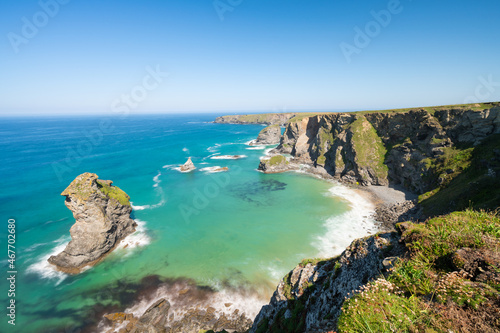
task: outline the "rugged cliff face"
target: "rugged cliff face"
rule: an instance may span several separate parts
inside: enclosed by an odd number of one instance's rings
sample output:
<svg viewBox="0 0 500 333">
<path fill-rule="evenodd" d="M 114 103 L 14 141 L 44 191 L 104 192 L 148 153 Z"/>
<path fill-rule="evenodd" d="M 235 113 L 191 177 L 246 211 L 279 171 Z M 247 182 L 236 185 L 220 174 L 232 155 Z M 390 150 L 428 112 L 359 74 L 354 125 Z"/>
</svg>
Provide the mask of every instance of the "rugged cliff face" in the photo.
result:
<svg viewBox="0 0 500 333">
<path fill-rule="evenodd" d="M 339 257 L 323 260 L 305 260 L 283 278 L 273 295 L 269 304 L 263 307 L 255 320 L 250 332 L 312 332 L 319 331 L 323 332 L 334 330 L 344 301 L 355 290 L 391 267 L 395 255 L 401 255 L 403 249 L 398 242 L 398 236 L 393 232 L 354 241 Z"/>
<path fill-rule="evenodd" d="M 500 107 L 492 103 L 489 108 L 480 110 L 464 108 L 447 108 L 429 111 L 421 109 L 397 112 L 342 113 L 314 116 L 292 121 L 288 124 L 277 149 L 278 153 L 292 154 L 295 162 L 310 164 L 324 169 L 333 177 L 349 183 L 354 183 L 378 185 L 399 184 L 412 191 L 419 194 L 427 192 L 443 182 L 446 175 L 436 174 L 434 166 L 455 155 L 464 147 L 477 145 L 490 135 L 500 133 Z M 448 170 L 450 175 L 458 170 Z"/>
<path fill-rule="evenodd" d="M 500 327 L 498 314 L 500 310 L 500 256 L 497 249 L 500 242 L 500 218 L 495 214 L 480 212 L 466 211 L 435 218 L 423 224 L 403 223 L 399 225 L 400 233 L 387 233 L 356 240 L 337 258 L 322 260 L 305 260 L 283 278 L 273 295 L 269 304 L 263 307 L 253 323 L 250 333 L 279 332 L 423 332 L 497 332 Z"/>
<path fill-rule="evenodd" d="M 132 210 L 127 194 L 117 187 L 112 185 L 112 181 L 99 180 L 97 175 L 92 173 L 84 173 L 76 178 L 61 194 L 66 197 L 65 204 L 73 213 L 76 223 L 70 228 L 71 240 L 64 250 L 56 256 L 52 256 L 47 260 L 61 271 L 73 274 L 79 273 L 86 266 L 95 264 L 116 247 L 122 239 L 135 231 L 136 223 L 129 217 Z"/>
<path fill-rule="evenodd" d="M 261 130 L 257 138 L 254 142 L 251 143 L 251 145 L 272 145 L 277 144 L 280 142 L 281 136 L 281 127 L 278 125 L 270 125 Z"/>
</svg>

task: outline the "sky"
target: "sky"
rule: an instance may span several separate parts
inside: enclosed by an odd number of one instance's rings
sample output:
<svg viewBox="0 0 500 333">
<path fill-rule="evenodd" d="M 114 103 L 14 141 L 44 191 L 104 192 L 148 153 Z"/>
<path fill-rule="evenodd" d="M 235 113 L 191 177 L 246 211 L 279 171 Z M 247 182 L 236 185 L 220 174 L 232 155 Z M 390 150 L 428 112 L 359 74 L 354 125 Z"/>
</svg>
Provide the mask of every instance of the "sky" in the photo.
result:
<svg viewBox="0 0 500 333">
<path fill-rule="evenodd" d="M 341 111 L 366 110 L 456 104 L 500 100 L 500 25 L 498 19 L 500 4 L 498 0 L 455 1 L 449 0 L 315 0 L 145 0 L 141 1 L 95 0 L 0 0 L 0 115 L 87 114 L 103 114 L 119 112 L 142 113 L 225 112 Z"/>
</svg>

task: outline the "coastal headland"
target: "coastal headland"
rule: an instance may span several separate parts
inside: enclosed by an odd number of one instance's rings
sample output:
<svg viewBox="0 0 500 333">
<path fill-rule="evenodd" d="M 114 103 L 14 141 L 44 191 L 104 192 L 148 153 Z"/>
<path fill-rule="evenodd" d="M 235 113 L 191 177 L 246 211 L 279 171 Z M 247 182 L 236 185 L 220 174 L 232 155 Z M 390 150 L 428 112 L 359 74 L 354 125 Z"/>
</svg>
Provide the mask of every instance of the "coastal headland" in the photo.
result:
<svg viewBox="0 0 500 333">
<path fill-rule="evenodd" d="M 500 328 L 497 315 L 500 308 L 500 258 L 497 250 L 500 243 L 500 219 L 495 212 L 500 203 L 500 103 L 490 103 L 345 113 L 302 113 L 242 115 L 218 117 L 214 123 L 279 125 L 285 128 L 277 146 L 260 160 L 259 170 L 268 173 L 298 170 L 329 180 L 336 180 L 366 194 L 377 206 L 375 217 L 380 224 L 380 233 L 353 241 L 338 257 L 305 259 L 282 278 L 268 305 L 263 307 L 252 323 L 237 316 L 238 326 L 228 323 L 215 327 L 213 331 L 256 332 L 358 332 L 362 331 L 459 332 L 497 332 Z M 166 321 L 169 306 L 168 299 L 158 299 L 140 318 L 121 313 L 106 315 L 108 324 L 122 332 L 167 332 Z M 187 319 L 187 326 L 169 331 L 198 332 L 204 321 L 196 316 L 205 314 L 213 319 L 207 311 L 193 317 L 198 324 Z"/>
</svg>

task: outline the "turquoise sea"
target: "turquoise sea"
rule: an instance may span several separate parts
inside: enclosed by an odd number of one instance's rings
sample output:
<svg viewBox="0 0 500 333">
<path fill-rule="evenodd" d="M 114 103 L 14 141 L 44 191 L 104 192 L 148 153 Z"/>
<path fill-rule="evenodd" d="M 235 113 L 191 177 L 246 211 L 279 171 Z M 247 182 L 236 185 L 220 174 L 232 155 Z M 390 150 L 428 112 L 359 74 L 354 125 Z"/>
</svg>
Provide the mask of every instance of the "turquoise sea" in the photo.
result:
<svg viewBox="0 0 500 333">
<path fill-rule="evenodd" d="M 218 115 L 170 115 L 89 117 L 4 118 L 0 120 L 0 134 L 2 189 L 0 196 L 0 210 L 4 226 L 0 230 L 0 260 L 2 273 L 0 298 L 3 310 L 8 306 L 7 220 L 15 218 L 16 232 L 16 326 L 9 325 L 5 313 L 0 324 L 0 332 L 83 332 L 98 323 L 103 313 L 128 310 L 140 314 L 154 297 L 167 296 L 182 304 L 182 290 L 187 286 L 212 293 L 213 305 L 231 303 L 252 317 L 267 302 L 279 280 L 303 258 L 338 255 L 353 239 L 375 231 L 369 216 L 374 207 L 359 194 L 340 185 L 315 178 L 304 173 L 264 174 L 256 171 L 260 159 L 270 147 L 250 147 L 246 143 L 255 138 L 263 127 L 259 125 L 226 125 L 210 123 Z M 49 256 L 63 250 L 69 239 L 69 229 L 75 221 L 60 194 L 76 176 L 84 172 L 94 172 L 102 179 L 109 179 L 130 195 L 134 210 L 132 217 L 138 221 L 139 230 L 101 263 L 76 276 L 55 272 L 46 261 Z M 181 173 L 176 168 L 190 156 L 198 169 L 190 173 Z M 230 172 L 211 173 L 209 167 L 229 166 Z M 212 158 L 218 155 L 246 155 L 238 160 Z"/>
</svg>

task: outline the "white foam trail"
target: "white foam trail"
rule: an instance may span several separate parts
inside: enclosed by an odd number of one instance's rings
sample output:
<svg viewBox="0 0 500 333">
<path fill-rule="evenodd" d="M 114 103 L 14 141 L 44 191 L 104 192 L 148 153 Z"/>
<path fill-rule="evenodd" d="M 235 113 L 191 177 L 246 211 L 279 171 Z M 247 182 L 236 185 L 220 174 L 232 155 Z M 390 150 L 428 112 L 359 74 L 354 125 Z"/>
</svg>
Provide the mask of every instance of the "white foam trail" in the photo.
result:
<svg viewBox="0 0 500 333">
<path fill-rule="evenodd" d="M 270 152 L 275 148 L 269 148 L 268 150 L 267 148 L 264 152 L 265 155 L 268 156 L 270 155 Z"/>
<path fill-rule="evenodd" d="M 255 139 L 248 141 L 243 144 L 247 145 L 251 145 L 255 143 L 256 141 L 256 139 Z"/>
<path fill-rule="evenodd" d="M 232 160 L 244 158 L 248 157 L 245 155 L 218 155 L 216 156 L 212 156 L 211 159 L 222 160 Z"/>
<path fill-rule="evenodd" d="M 215 144 L 214 146 L 207 148 L 207 151 L 214 153 L 215 152 L 221 147 L 221 144 L 217 144 L 219 143 Z"/>
<path fill-rule="evenodd" d="M 149 209 L 153 209 L 161 207 L 166 203 L 166 200 L 162 199 L 159 203 L 152 205 L 141 205 L 143 206 L 138 205 L 134 205 L 132 201 L 131 203 L 132 209 L 136 211 L 144 210 Z"/>
<path fill-rule="evenodd" d="M 375 221 L 372 217 L 375 210 L 373 203 L 354 190 L 338 184 L 329 190 L 328 196 L 340 198 L 349 204 L 350 210 L 338 216 L 328 218 L 325 222 L 327 230 L 324 235 L 318 236 L 317 241 L 313 244 L 318 248 L 320 257 L 331 257 L 340 254 L 355 239 L 364 237 L 377 231 Z"/>
<path fill-rule="evenodd" d="M 133 220 L 137 223 L 136 231 L 132 234 L 128 236 L 120 242 L 120 244 L 116 249 L 133 249 L 139 247 L 143 247 L 147 245 L 151 242 L 151 238 L 147 234 L 146 222 L 142 221 L 138 219 Z M 128 252 L 127 255 L 128 255 L 132 252 Z"/>
<path fill-rule="evenodd" d="M 160 176 L 162 175 L 160 171 L 159 171 L 157 175 L 153 178 L 153 180 L 155 184 L 152 186 L 156 188 L 157 187 L 158 187 L 161 182 L 161 180 L 159 180 Z"/>
<path fill-rule="evenodd" d="M 246 148 L 244 149 L 249 150 L 263 150 L 267 147 L 265 145 L 263 146 L 254 146 Z"/>
<path fill-rule="evenodd" d="M 210 167 L 207 167 L 200 169 L 200 171 L 210 173 L 214 173 L 227 171 L 225 170 L 221 170 L 222 167 L 218 166 L 214 166 Z"/>
<path fill-rule="evenodd" d="M 53 242 L 57 244 L 50 252 L 40 256 L 37 258 L 35 263 L 29 266 L 26 270 L 27 273 L 31 273 L 39 275 L 43 279 L 57 280 L 56 282 L 56 286 L 60 284 L 68 275 L 59 271 L 57 271 L 53 265 L 49 264 L 48 260 L 50 256 L 56 255 L 63 251 L 66 247 L 70 240 L 70 236 L 65 236 L 58 239 Z"/>
<path fill-rule="evenodd" d="M 189 155 L 189 149 L 185 147 L 181 150 L 188 153 Z"/>
</svg>

